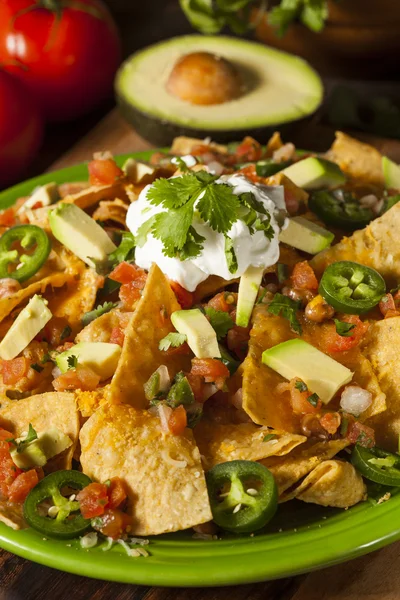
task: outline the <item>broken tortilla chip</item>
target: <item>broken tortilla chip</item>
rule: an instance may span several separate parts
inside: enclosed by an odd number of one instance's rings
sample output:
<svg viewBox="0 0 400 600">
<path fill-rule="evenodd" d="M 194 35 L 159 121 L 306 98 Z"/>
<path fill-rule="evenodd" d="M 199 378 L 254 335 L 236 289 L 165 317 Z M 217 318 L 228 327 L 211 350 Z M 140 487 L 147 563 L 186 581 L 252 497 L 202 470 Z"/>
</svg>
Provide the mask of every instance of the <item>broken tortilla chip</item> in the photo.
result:
<svg viewBox="0 0 400 600">
<path fill-rule="evenodd" d="M 200 139 L 183 136 L 179 136 L 174 138 L 170 151 L 171 155 L 184 155 L 191 154 L 194 148 L 201 146 L 208 146 L 211 152 L 215 151 L 221 154 L 227 154 L 228 150 L 227 146 L 221 145 L 211 141 L 203 139 Z"/>
<path fill-rule="evenodd" d="M 400 432 L 400 371 L 398 367 L 400 352 L 400 317 L 394 317 L 378 321 L 370 325 L 365 341 L 363 351 L 370 360 L 381 387 L 386 396 L 387 410 L 369 421 L 369 425 L 374 428 L 377 444 L 394 452 L 398 452 L 398 443 Z"/>
<path fill-rule="evenodd" d="M 16 437 L 20 437 L 27 432 L 31 423 L 38 434 L 55 427 L 70 437 L 73 443 L 57 460 L 57 469 L 71 469 L 72 459 L 78 439 L 80 424 L 79 414 L 76 405 L 74 393 L 47 392 L 16 401 L 10 401 L 0 409 L 0 421 L 1 427 L 12 433 Z"/>
<path fill-rule="evenodd" d="M 200 454 L 193 437 L 192 431 L 187 429 L 180 437 L 162 433 L 159 418 L 146 411 L 138 411 L 127 405 L 119 405 L 107 404 L 98 409 L 83 426 L 80 436 L 81 448 L 81 461 L 83 472 L 96 481 L 103 482 L 115 476 L 123 478 L 128 490 L 128 513 L 134 517 L 130 534 L 146 536 L 181 530 L 212 520 L 205 478 L 201 463 Z"/>
<path fill-rule="evenodd" d="M 90 391 L 75 390 L 76 397 L 77 407 L 80 412 L 82 417 L 85 418 L 89 417 L 101 406 L 107 402 L 106 397 L 107 390 L 108 386 Z"/>
<path fill-rule="evenodd" d="M 120 179 L 111 184 L 100 186 L 93 186 L 85 189 L 75 194 L 65 196 L 60 202 L 65 203 L 72 203 L 84 210 L 91 207 L 104 200 L 113 200 L 117 198 L 124 200 L 128 200 L 124 189 L 125 179 Z"/>
<path fill-rule="evenodd" d="M 326 506 L 341 508 L 347 508 L 356 504 L 366 499 L 366 487 L 362 477 L 355 469 L 352 464 L 344 461 L 336 460 L 326 460 L 316 466 L 310 474 L 301 482 L 299 486 L 286 497 L 286 500 L 296 498 L 305 502 Z"/>
<path fill-rule="evenodd" d="M 296 448 L 289 454 L 282 457 L 270 457 L 260 461 L 265 466 L 272 472 L 278 487 L 280 501 L 284 501 L 288 499 L 285 495 L 286 490 L 290 490 L 298 481 L 304 477 L 323 461 L 333 458 L 336 454 L 349 445 L 348 440 L 334 440 L 317 442 L 309 440 L 303 445 Z"/>
<path fill-rule="evenodd" d="M 28 526 L 23 516 L 23 504 L 12 503 L 8 501 L 4 500 L 0 500 L 0 522 L 1 522 L 15 530 L 23 529 L 28 527 Z"/>
<path fill-rule="evenodd" d="M 286 432 L 273 430 L 266 427 L 260 427 L 252 423 L 224 424 L 214 421 L 202 419 L 196 427 L 193 432 L 206 468 L 210 468 L 217 464 L 234 460 L 246 460 L 255 461 L 272 456 L 281 456 L 287 454 L 297 446 L 307 441 L 305 436 L 291 434 Z"/>
<path fill-rule="evenodd" d="M 115 373 L 108 391 L 108 399 L 113 402 L 126 402 L 139 409 L 147 407 L 148 403 L 145 397 L 143 386 L 155 370 L 161 365 L 167 366 L 171 379 L 181 370 L 190 371 L 190 358 L 184 355 L 172 354 L 159 350 L 159 341 L 174 330 L 170 319 L 171 313 L 180 309 L 179 305 L 168 281 L 157 265 L 153 264 L 149 272 L 145 287 L 132 318 L 125 331 L 125 336 L 121 356 Z"/>
<path fill-rule="evenodd" d="M 76 343 L 83 342 L 110 342 L 111 335 L 114 328 L 119 327 L 125 328 L 125 323 L 131 319 L 133 312 L 123 312 L 117 309 L 112 309 L 112 310 L 98 317 L 92 321 L 78 333 L 75 339 Z"/>
<path fill-rule="evenodd" d="M 334 143 L 326 155 L 328 159 L 337 163 L 341 169 L 349 178 L 377 186 L 383 188 L 384 183 L 382 167 L 382 156 L 377 149 L 369 145 L 338 131 Z"/>
</svg>

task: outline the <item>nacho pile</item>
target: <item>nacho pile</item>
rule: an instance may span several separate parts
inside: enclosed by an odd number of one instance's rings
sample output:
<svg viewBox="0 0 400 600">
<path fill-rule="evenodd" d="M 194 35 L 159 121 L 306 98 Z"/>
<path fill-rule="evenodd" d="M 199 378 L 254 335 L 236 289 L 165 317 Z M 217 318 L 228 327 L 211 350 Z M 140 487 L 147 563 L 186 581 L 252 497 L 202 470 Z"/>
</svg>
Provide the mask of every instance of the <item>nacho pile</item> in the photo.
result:
<svg viewBox="0 0 400 600">
<path fill-rule="evenodd" d="M 249 137 L 235 148 L 189 138 L 176 138 L 169 154 L 156 152 L 149 163 L 129 159 L 122 170 L 108 153 L 96 156 L 89 166 L 89 182 L 64 182 L 50 199 L 45 186 L 35 191 L 35 201 L 23 198 L 4 216 L 0 249 L 0 521 L 16 529 L 30 526 L 48 537 L 84 537 L 88 531 L 129 544 L 133 536 L 149 536 L 195 528 L 196 536 L 209 538 L 225 531 L 247 534 L 265 527 L 280 503 L 293 500 L 345 509 L 367 499 L 366 479 L 387 487 L 399 485 L 400 387 L 397 365 L 400 348 L 400 257 L 396 242 L 400 212 L 400 168 L 381 156 L 378 151 L 340 132 L 327 155 L 302 157 L 276 133 L 265 148 Z"/>
</svg>

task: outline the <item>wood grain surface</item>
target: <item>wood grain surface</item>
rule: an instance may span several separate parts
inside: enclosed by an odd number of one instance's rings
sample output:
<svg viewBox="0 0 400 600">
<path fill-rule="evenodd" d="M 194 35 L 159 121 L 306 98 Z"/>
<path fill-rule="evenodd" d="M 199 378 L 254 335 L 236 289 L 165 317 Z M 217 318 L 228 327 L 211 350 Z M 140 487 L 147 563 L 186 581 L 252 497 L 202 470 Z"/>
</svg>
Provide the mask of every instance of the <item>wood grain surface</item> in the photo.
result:
<svg viewBox="0 0 400 600">
<path fill-rule="evenodd" d="M 400 542 L 364 557 L 309 574 L 260 584 L 220 588 L 197 589 L 158 588 L 110 583 L 64 573 L 30 562 L 0 550 L 0 600 L 212 600 L 400 600 Z M 89 134 L 52 166 L 52 170 L 89 160 L 94 151 L 109 150 L 115 154 L 148 149 L 151 145 L 141 138 L 113 111 Z M 400 143 L 376 139 L 368 139 L 400 162 Z M 313 147 L 313 139 L 322 135 L 317 125 L 313 128 L 307 125 L 307 131 L 295 131 L 295 140 L 307 140 L 307 147 Z M 324 133 L 327 143 L 332 135 L 331 131 Z"/>
</svg>

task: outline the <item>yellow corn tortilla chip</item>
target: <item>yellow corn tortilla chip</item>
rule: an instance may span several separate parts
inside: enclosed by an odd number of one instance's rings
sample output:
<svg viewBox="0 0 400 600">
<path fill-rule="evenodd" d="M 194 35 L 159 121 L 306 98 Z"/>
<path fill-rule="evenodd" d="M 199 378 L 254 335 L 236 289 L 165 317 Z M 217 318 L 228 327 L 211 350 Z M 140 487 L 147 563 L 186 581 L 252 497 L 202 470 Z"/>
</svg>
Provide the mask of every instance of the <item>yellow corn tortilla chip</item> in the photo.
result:
<svg viewBox="0 0 400 600">
<path fill-rule="evenodd" d="M 280 457 L 270 457 L 260 461 L 265 466 L 272 472 L 277 483 L 280 501 L 286 501 L 285 492 L 291 489 L 298 481 L 304 477 L 323 461 L 330 459 L 350 444 L 347 440 L 333 440 L 317 442 L 309 440 L 304 444 L 294 449 L 290 454 Z"/>
<path fill-rule="evenodd" d="M 202 419 L 195 428 L 193 433 L 199 448 L 206 470 L 217 464 L 234 460 L 246 460 L 255 461 L 272 456 L 279 456 L 286 455 L 297 446 L 305 442 L 307 437 L 257 426 L 252 423 L 226 424 Z M 264 440 L 267 435 L 273 435 L 272 439 Z"/>
<path fill-rule="evenodd" d="M 400 344 L 400 317 L 393 317 L 376 322 L 370 325 L 365 342 L 364 353 L 369 357 L 381 387 L 386 395 L 387 411 L 375 417 L 368 422 L 375 430 L 376 444 L 394 452 L 398 450 L 398 443 L 400 432 L 400 372 L 399 368 Z"/>
<path fill-rule="evenodd" d="M 320 276 L 328 265 L 337 261 L 346 260 L 354 261 L 376 269 L 385 279 L 390 287 L 396 286 L 400 278 L 400 246 L 398 242 L 398 233 L 400 229 L 400 203 L 394 206 L 380 217 L 374 220 L 364 229 L 355 232 L 351 237 L 345 238 L 337 244 L 317 255 L 309 262 L 316 272 Z"/>
<path fill-rule="evenodd" d="M 278 186 L 282 185 L 286 191 L 290 192 L 290 195 L 298 201 L 300 205 L 306 205 L 309 197 L 308 193 L 304 190 L 298 186 L 285 175 L 281 172 L 278 173 L 265 179 L 265 185 L 274 186 Z"/>
<path fill-rule="evenodd" d="M 23 516 L 23 504 L 18 504 L 12 503 L 1 499 L 0 504 L 0 522 L 1 522 L 15 530 L 24 529 L 28 527 L 28 526 Z"/>
<path fill-rule="evenodd" d="M 85 418 L 89 417 L 101 406 L 107 402 L 106 397 L 107 390 L 109 386 L 108 386 L 91 391 L 76 390 L 75 394 L 76 396 L 77 407 L 80 412 L 82 417 Z"/>
<path fill-rule="evenodd" d="M 43 432 L 51 428 L 56 428 L 69 436 L 73 443 L 60 457 L 56 464 L 58 469 L 70 469 L 74 452 L 78 439 L 80 422 L 74 394 L 66 392 L 50 392 L 33 396 L 17 401 L 9 401 L 7 405 L 0 409 L 0 426 L 14 434 L 15 437 L 19 437 L 28 430 L 30 422 L 38 433 Z"/>
<path fill-rule="evenodd" d="M 83 426 L 80 436 L 81 448 L 81 463 L 84 472 L 96 481 L 102 482 L 116 476 L 121 477 L 126 483 L 128 490 L 128 513 L 133 516 L 132 534 L 146 536 L 181 530 L 206 522 L 212 519 L 206 485 L 199 452 L 194 440 L 192 431 L 188 429 L 180 436 L 167 435 L 161 431 L 159 418 L 146 411 L 138 411 L 128 405 L 119 405 L 107 404 L 98 409 Z"/>
<path fill-rule="evenodd" d="M 337 163 L 345 174 L 352 179 L 368 183 L 383 188 L 384 182 L 382 168 L 382 156 L 378 150 L 373 147 L 347 135 L 342 132 L 338 131 L 334 142 L 327 154 L 327 158 Z"/>
<path fill-rule="evenodd" d="M 280 132 L 274 132 L 268 142 L 266 146 L 265 155 L 266 157 L 271 158 L 274 152 L 283 146 L 283 143 L 280 134 Z"/>
<path fill-rule="evenodd" d="M 178 136 L 173 140 L 170 152 L 173 156 L 175 154 L 182 155 L 191 154 L 192 150 L 196 147 L 200 145 L 208 145 L 211 151 L 215 151 L 222 154 L 227 154 L 228 150 L 226 146 L 218 144 L 214 142 L 207 142 L 203 139 L 192 138 L 184 136 Z"/>
<path fill-rule="evenodd" d="M 118 199 L 111 201 L 101 201 L 98 208 L 93 213 L 92 217 L 96 220 L 104 222 L 110 220 L 120 224 L 125 227 L 126 222 L 126 218 L 128 207 L 126 203 Z"/>
<path fill-rule="evenodd" d="M 327 506 L 341 508 L 346 508 L 354 505 L 366 499 L 366 487 L 361 476 L 350 463 L 344 461 L 334 460 L 327 460 L 318 465 L 300 484 L 286 499 L 291 499 L 296 498 L 305 502 Z"/>
<path fill-rule="evenodd" d="M 159 350 L 158 346 L 161 339 L 174 330 L 170 318 L 172 312 L 181 309 L 166 278 L 157 265 L 153 264 L 150 270 L 143 293 L 125 333 L 124 344 L 118 366 L 111 383 L 108 394 L 109 400 L 113 402 L 126 402 L 139 409 L 147 407 L 148 403 L 145 397 L 143 386 L 153 372 L 161 365 L 166 365 L 172 379 L 180 370 L 190 370 L 190 360 L 187 356 L 169 354 Z"/>
<path fill-rule="evenodd" d="M 125 180 L 121 179 L 109 185 L 97 186 L 93 186 L 71 195 L 66 196 L 59 202 L 66 203 L 72 203 L 84 210 L 93 206 L 101 201 L 108 200 L 113 200 L 117 198 L 123 200 L 127 199 L 124 188 Z"/>
<path fill-rule="evenodd" d="M 126 318 L 132 316 L 132 313 L 123 313 L 117 309 L 112 309 L 112 310 L 95 319 L 80 331 L 76 337 L 76 342 L 104 342 L 109 343 L 112 331 L 116 327 L 118 327 L 121 321 L 121 317 Z"/>
<path fill-rule="evenodd" d="M 278 384 L 287 380 L 268 367 L 262 364 L 262 352 L 280 343 L 298 337 L 291 330 L 288 321 L 279 316 L 271 315 L 262 304 L 255 308 L 253 315 L 253 326 L 250 334 L 249 351 L 243 365 L 243 408 L 255 423 L 295 433 L 299 431 L 299 424 L 298 417 L 294 415 L 291 409 L 289 394 L 278 394 L 276 388 Z M 371 392 L 373 399 L 372 403 L 365 415 L 364 419 L 384 411 L 386 407 L 385 396 L 380 387 L 377 378 L 367 357 L 362 354 L 358 347 L 351 352 L 339 353 L 333 357 L 354 372 L 353 381 Z M 303 332 L 302 337 L 308 342 L 318 347 L 318 333 L 315 325 L 310 327 L 303 323 Z"/>
</svg>

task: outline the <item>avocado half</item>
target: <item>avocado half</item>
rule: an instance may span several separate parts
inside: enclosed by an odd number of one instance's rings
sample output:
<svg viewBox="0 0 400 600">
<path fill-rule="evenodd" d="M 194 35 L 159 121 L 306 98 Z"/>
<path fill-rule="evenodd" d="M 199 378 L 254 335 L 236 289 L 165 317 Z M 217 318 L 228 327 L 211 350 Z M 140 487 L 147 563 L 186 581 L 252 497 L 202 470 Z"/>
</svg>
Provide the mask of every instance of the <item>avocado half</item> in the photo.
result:
<svg viewBox="0 0 400 600">
<path fill-rule="evenodd" d="M 123 63 L 117 74 L 115 85 L 117 102 L 125 118 L 134 126 L 138 133 L 153 143 L 161 146 L 170 144 L 174 137 L 181 135 L 201 138 L 209 136 L 219 141 L 226 142 L 240 139 L 244 135 L 250 135 L 263 142 L 275 130 L 312 114 L 321 103 L 323 96 L 323 85 L 318 75 L 304 60 L 284 52 L 250 41 L 223 36 L 188 35 L 171 39 L 146 48 L 134 54 Z M 183 56 L 193 52 L 208 52 L 224 58 L 234 65 L 242 79 L 244 91 L 240 97 L 221 104 L 207 105 L 194 105 L 167 92 L 166 83 L 176 62 Z"/>
</svg>

